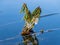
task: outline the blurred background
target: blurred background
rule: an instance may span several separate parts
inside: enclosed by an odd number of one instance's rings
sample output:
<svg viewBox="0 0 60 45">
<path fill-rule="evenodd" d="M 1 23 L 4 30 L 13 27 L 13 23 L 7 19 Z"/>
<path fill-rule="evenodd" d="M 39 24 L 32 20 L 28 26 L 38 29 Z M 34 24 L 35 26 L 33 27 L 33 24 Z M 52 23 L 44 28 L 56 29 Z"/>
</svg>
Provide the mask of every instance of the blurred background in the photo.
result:
<svg viewBox="0 0 60 45">
<path fill-rule="evenodd" d="M 12 40 L 1 41 L 11 37 L 13 37 L 19 34 L 19 32 L 20 34 L 24 26 L 24 20 L 22 19 L 24 15 L 23 14 L 19 14 L 21 13 L 19 12 L 24 2 L 25 3 L 26 3 L 28 7 L 28 9 L 32 12 L 36 7 L 40 6 L 42 11 L 41 16 L 44 15 L 45 15 L 53 13 L 60 13 L 60 1 L 58 0 L 0 0 L 0 45 L 18 45 L 18 43 L 20 43 L 22 44 L 21 45 L 23 44 L 20 42 L 22 42 L 22 36 L 20 35 L 18 36 L 20 37 Z M 43 28 L 44 30 L 49 29 L 60 28 L 60 14 L 54 14 L 56 15 L 41 18 L 40 19 L 37 25 L 35 25 L 34 29 L 33 27 L 34 31 L 39 32 L 39 30 Z M 53 32 L 47 33 L 42 34 L 44 35 L 37 36 L 37 37 L 39 41 L 40 45 L 60 45 L 60 30 L 58 30 Z M 39 39 L 42 38 L 43 38 L 43 40 Z"/>
</svg>

